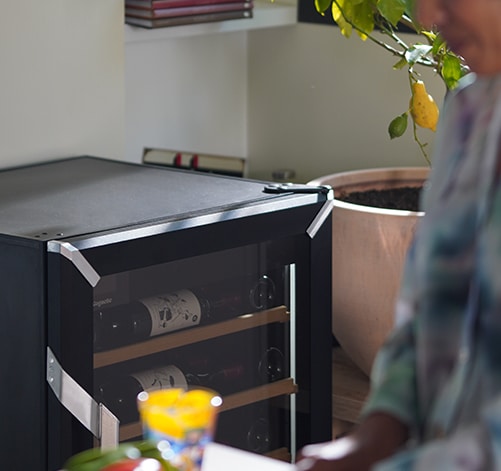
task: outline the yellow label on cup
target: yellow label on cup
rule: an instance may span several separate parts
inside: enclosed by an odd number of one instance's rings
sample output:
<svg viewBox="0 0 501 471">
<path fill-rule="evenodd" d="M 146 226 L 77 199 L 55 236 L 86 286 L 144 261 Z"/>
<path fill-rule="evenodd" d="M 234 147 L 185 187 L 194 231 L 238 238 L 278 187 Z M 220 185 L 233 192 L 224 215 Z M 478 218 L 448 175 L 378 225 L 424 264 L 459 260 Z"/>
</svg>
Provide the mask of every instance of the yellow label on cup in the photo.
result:
<svg viewBox="0 0 501 471">
<path fill-rule="evenodd" d="M 213 391 L 201 389 L 186 390 L 177 388 L 140 393 L 138 397 L 138 406 L 140 414 L 146 433 L 154 434 L 156 439 L 162 436 L 179 441 L 187 439 L 196 431 L 207 432 L 211 434 L 218 407 L 222 402 L 221 398 Z"/>
</svg>

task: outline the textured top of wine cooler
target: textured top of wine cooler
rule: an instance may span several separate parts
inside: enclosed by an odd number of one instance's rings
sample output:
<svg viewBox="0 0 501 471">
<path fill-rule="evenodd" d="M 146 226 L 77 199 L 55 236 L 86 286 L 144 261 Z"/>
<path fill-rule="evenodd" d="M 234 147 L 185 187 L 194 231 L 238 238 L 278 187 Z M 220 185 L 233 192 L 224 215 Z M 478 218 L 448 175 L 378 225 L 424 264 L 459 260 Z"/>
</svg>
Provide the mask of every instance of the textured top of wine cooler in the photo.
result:
<svg viewBox="0 0 501 471">
<path fill-rule="evenodd" d="M 177 220 L 200 215 L 250 206 L 268 200 L 287 197 L 283 195 L 268 194 L 263 192 L 266 182 L 262 182 L 203 173 L 133 164 L 94 157 L 83 156 L 0 171 L 0 233 L 44 240 L 59 239 L 145 223 Z"/>
</svg>

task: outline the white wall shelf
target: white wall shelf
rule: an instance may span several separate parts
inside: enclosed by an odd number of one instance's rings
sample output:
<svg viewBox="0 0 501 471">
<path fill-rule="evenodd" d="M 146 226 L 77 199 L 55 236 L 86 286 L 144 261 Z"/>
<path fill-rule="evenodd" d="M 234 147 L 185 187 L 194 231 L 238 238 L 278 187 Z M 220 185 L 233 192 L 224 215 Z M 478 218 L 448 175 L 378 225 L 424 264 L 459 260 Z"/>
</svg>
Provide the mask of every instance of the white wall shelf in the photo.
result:
<svg viewBox="0 0 501 471">
<path fill-rule="evenodd" d="M 292 25 L 297 23 L 297 5 L 295 0 L 276 0 L 273 2 L 270 0 L 254 0 L 253 18 L 245 19 L 230 20 L 222 22 L 218 22 L 151 29 L 147 29 L 125 24 L 125 42 L 129 43 L 143 41 L 152 41 L 173 38 L 187 37 L 219 33 L 239 31 L 244 31 L 283 26 Z"/>
</svg>

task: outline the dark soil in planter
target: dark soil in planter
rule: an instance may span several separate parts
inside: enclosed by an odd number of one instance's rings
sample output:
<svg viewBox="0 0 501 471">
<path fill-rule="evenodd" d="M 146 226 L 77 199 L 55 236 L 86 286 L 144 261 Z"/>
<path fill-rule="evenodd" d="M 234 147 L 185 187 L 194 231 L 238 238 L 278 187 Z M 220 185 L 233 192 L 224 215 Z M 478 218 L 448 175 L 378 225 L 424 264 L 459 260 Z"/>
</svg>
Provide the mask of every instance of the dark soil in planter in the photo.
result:
<svg viewBox="0 0 501 471">
<path fill-rule="evenodd" d="M 336 199 L 355 204 L 380 208 L 405 210 L 410 211 L 419 211 L 419 198 L 421 187 L 407 187 L 409 186 L 390 189 L 370 190 L 335 195 Z"/>
</svg>

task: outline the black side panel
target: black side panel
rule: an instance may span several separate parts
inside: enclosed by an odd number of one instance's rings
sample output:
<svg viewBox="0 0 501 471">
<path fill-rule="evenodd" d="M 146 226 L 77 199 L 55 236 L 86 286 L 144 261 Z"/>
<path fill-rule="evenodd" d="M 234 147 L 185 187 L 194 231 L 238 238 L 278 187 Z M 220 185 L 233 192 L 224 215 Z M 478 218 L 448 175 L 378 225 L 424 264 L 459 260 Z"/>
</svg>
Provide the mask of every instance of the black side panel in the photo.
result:
<svg viewBox="0 0 501 471">
<path fill-rule="evenodd" d="M 297 345 L 297 381 L 299 388 L 297 396 L 297 440 L 298 450 L 309 443 L 326 441 L 332 436 L 332 395 L 331 304 L 331 247 L 332 219 L 329 215 L 312 240 L 306 233 L 303 238 L 304 248 L 297 253 L 309 254 L 304 265 L 298 259 L 297 281 L 298 289 L 297 305 L 298 319 L 296 339 Z"/>
<path fill-rule="evenodd" d="M 83 388 L 91 395 L 93 390 L 92 377 L 93 344 L 92 339 L 92 287 L 77 269 L 73 263 L 59 254 L 48 253 L 48 301 L 47 316 L 48 332 L 47 336 L 49 345 L 64 370 Z M 48 451 L 48 471 L 59 470 L 69 456 L 94 446 L 92 434 L 59 402 L 51 389 L 48 394 L 48 410 L 47 425 L 49 446 Z"/>
<path fill-rule="evenodd" d="M 0 454 L 2 462 L 2 469 L 13 471 L 45 471 L 46 455 L 45 407 L 46 403 L 45 358 L 45 308 L 43 283 L 44 264 L 41 245 L 35 242 L 21 241 L 7 237 L 0 237 L 0 382 Z"/>
<path fill-rule="evenodd" d="M 310 345 L 312 362 L 310 371 L 311 385 L 310 411 L 311 409 L 309 428 L 311 434 L 309 438 L 310 443 L 325 441 L 325 437 L 332 435 L 332 345 L 330 341 L 332 329 L 332 276 L 331 271 L 332 219 L 330 215 L 311 241 L 310 250 L 310 301 L 311 305 L 310 312 Z"/>
</svg>

